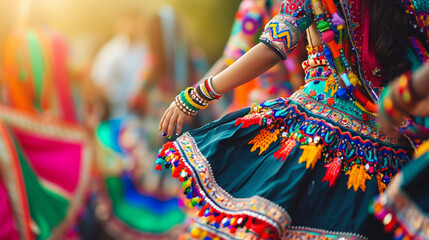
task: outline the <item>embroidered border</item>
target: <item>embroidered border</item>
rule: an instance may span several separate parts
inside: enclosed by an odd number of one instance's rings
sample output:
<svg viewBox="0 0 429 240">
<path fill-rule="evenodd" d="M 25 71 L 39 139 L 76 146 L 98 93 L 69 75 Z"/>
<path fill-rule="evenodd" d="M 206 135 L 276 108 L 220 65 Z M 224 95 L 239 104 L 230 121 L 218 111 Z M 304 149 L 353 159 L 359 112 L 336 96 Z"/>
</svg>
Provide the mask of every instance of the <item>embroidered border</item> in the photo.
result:
<svg viewBox="0 0 429 240">
<path fill-rule="evenodd" d="M 69 200 L 69 205 L 67 208 L 67 213 L 65 219 L 52 229 L 52 238 L 57 238 L 66 233 L 72 225 L 80 211 L 87 193 L 90 174 L 90 169 L 92 162 L 92 148 L 86 134 L 85 129 L 75 124 L 67 123 L 56 118 L 52 118 L 48 117 L 44 118 L 40 116 L 23 112 L 17 111 L 3 105 L 0 105 L 0 119 L 10 126 L 22 130 L 45 136 L 51 138 L 59 138 L 63 141 L 74 142 L 72 143 L 79 142 L 82 146 L 82 156 L 81 169 L 79 176 L 78 184 L 74 193 L 73 194 L 73 200 Z M 42 185 L 51 191 L 56 191 L 53 188 L 41 181 Z M 12 155 L 6 156 L 6 155 L 2 157 L 5 159 L 2 164 L 8 163 L 7 159 L 12 157 Z M 30 227 L 35 230 L 37 227 L 33 222 Z M 12 185 L 8 190 L 14 191 Z M 6 183 L 10 184 L 10 180 Z"/>
<path fill-rule="evenodd" d="M 374 214 L 385 226 L 385 231 L 392 231 L 396 226 L 395 235 L 400 236 L 407 236 L 411 238 L 424 239 L 429 239 L 429 217 L 422 213 L 421 209 L 409 198 L 405 192 L 401 191 L 400 187 L 402 180 L 402 176 L 400 173 L 390 185 L 386 192 L 379 196 L 374 205 Z M 400 226 L 397 226 L 396 222 L 400 222 Z"/>
<path fill-rule="evenodd" d="M 384 190 L 392 177 L 408 162 L 411 156 L 411 148 L 407 151 L 404 147 L 379 142 L 369 131 L 365 134 L 364 129 L 355 129 L 356 134 L 352 134 L 348 123 L 361 124 L 356 120 L 344 119 L 341 113 L 330 107 L 320 108 L 321 104 L 307 98 L 305 94 L 297 103 L 290 99 L 280 99 L 264 102 L 259 106 L 253 105 L 249 114 L 236 120 L 236 124 L 244 128 L 254 125 L 258 125 L 263 128 L 256 137 L 248 143 L 253 145 L 251 152 L 260 147 L 260 154 L 268 148 L 270 144 L 280 138 L 282 144 L 280 148 L 274 155 L 277 159 L 282 158 L 284 162 L 294 147 L 300 147 L 304 152 L 297 163 L 307 162 L 306 167 L 314 167 L 316 162 L 321 158 L 326 164 L 327 172 L 323 181 L 329 181 L 330 186 L 334 185 L 341 170 L 349 175 L 348 188 L 353 187 L 356 192 L 360 187 L 364 192 L 366 188 L 366 180 L 376 176 L 380 193 Z M 329 123 L 330 118 L 336 118 L 333 122 L 337 124 Z M 313 111 L 318 110 L 328 109 L 330 111 Z M 323 118 L 327 118 L 326 122 Z"/>
<path fill-rule="evenodd" d="M 206 197 L 205 200 L 220 211 L 235 215 L 245 214 L 253 217 L 268 223 L 275 227 L 280 233 L 284 232 L 286 226 L 291 222 L 291 218 L 282 207 L 266 199 L 259 196 L 255 196 L 250 198 L 235 198 L 230 195 L 217 184 L 215 180 L 209 163 L 198 149 L 197 145 L 192 137 L 189 133 L 185 133 L 176 140 L 182 153 L 186 162 L 193 170 L 198 180 L 198 187 L 200 187 L 200 193 Z"/>
<path fill-rule="evenodd" d="M 343 240 L 368 240 L 368 238 L 359 234 L 343 232 L 337 232 L 324 230 L 320 229 L 304 227 L 297 227 L 293 226 L 288 228 L 284 236 L 285 239 L 301 239 L 324 240 L 336 240 L 334 239 Z"/>
</svg>

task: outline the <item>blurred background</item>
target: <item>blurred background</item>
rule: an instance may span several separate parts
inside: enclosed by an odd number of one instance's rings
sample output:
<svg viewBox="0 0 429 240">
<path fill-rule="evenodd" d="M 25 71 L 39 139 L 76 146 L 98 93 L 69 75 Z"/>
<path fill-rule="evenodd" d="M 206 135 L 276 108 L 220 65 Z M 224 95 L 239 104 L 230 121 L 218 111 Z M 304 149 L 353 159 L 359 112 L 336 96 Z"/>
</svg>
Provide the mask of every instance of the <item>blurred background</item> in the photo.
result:
<svg viewBox="0 0 429 240">
<path fill-rule="evenodd" d="M 20 10 L 23 4 L 30 4 L 29 14 L 25 17 L 28 26 L 48 26 L 62 33 L 68 41 L 73 51 L 72 57 L 77 63 L 82 65 L 89 64 L 100 46 L 114 35 L 114 25 L 117 18 L 129 11 L 135 11 L 141 14 L 146 23 L 161 6 L 171 5 L 182 20 L 185 31 L 192 43 L 197 44 L 204 50 L 208 60 L 212 62 L 221 54 L 229 35 L 234 16 L 240 2 L 239 0 L 206 0 L 202 1 L 192 0 L 158 0 L 154 1 L 144 0 L 63 0 L 56 1 L 48 0 L 18 0 L 12 1 L 0 0 L 0 38 L 3 42 L 4 38 L 17 26 Z"/>
</svg>

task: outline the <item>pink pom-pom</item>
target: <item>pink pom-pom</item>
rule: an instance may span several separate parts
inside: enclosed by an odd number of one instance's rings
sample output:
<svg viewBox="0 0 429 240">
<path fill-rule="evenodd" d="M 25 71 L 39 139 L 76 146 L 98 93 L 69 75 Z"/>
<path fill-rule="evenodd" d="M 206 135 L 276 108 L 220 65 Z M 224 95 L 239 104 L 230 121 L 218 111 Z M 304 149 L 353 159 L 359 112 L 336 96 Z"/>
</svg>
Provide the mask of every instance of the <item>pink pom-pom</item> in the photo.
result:
<svg viewBox="0 0 429 240">
<path fill-rule="evenodd" d="M 333 30 L 329 30 L 322 33 L 322 38 L 323 42 L 328 43 L 334 40 L 334 34 Z"/>
</svg>

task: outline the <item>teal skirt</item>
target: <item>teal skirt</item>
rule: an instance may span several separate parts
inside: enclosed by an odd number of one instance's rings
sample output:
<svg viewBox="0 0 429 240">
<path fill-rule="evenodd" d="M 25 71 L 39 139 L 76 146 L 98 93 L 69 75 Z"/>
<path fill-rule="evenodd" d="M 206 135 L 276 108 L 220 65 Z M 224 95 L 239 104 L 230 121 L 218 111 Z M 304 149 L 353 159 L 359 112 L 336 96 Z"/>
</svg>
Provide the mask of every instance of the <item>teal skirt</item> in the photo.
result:
<svg viewBox="0 0 429 240">
<path fill-rule="evenodd" d="M 175 141 L 167 143 L 160 151 L 156 165 L 172 169 L 172 176 L 178 178 L 187 197 L 198 210 L 194 226 L 189 234 L 194 238 L 225 239 L 379 239 L 378 231 L 368 226 L 370 216 L 368 209 L 373 198 L 385 189 L 391 178 L 409 161 L 412 150 L 405 139 L 395 139 L 385 136 L 374 126 L 375 118 L 358 107 L 336 86 L 322 78 L 307 83 L 303 89 L 296 92 L 289 99 L 281 98 L 265 102 L 230 114 L 201 128 L 185 133 Z"/>
</svg>

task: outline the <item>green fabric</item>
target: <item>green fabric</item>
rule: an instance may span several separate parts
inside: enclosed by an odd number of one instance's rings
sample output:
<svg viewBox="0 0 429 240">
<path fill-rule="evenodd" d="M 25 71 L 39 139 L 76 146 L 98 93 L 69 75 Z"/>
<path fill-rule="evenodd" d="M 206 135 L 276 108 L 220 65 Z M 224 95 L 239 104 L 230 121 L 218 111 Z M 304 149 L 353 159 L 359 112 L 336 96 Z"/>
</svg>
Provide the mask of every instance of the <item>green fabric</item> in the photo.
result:
<svg viewBox="0 0 429 240">
<path fill-rule="evenodd" d="M 31 66 L 33 74 L 32 78 L 35 85 L 35 92 L 36 98 L 34 103 L 37 110 L 41 111 L 41 99 L 42 89 L 44 85 L 44 80 L 46 81 L 44 74 L 44 64 L 43 53 L 40 44 L 39 40 L 37 38 L 35 31 L 31 31 L 27 37 L 27 41 L 28 43 Z"/>
<path fill-rule="evenodd" d="M 16 140 L 14 138 L 14 143 L 19 159 L 24 180 L 31 218 L 36 223 L 40 230 L 40 235 L 38 235 L 36 239 L 40 240 L 47 239 L 51 236 L 52 229 L 60 223 L 65 217 L 67 208 L 69 204 L 68 200 L 42 186 L 38 178 L 32 169 L 25 155 Z"/>
<path fill-rule="evenodd" d="M 122 221 L 132 228 L 139 231 L 151 233 L 164 233 L 170 230 L 175 226 L 183 222 L 185 217 L 179 208 L 162 214 L 157 214 L 157 211 L 150 206 L 146 208 L 134 205 L 126 201 L 124 197 L 125 194 L 124 185 L 121 179 L 117 177 L 108 177 L 105 181 L 112 203 L 113 213 Z"/>
</svg>

